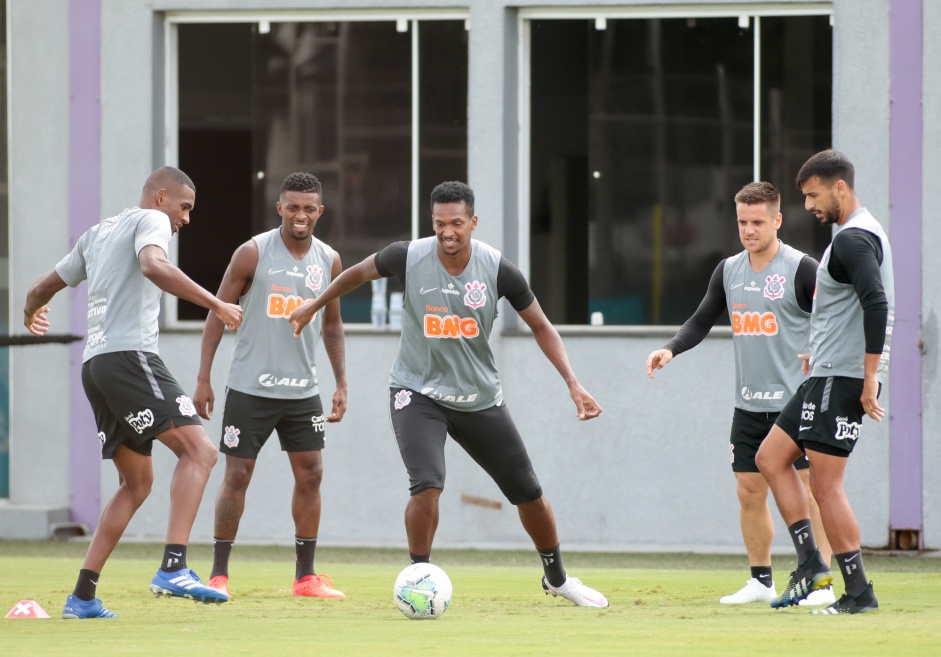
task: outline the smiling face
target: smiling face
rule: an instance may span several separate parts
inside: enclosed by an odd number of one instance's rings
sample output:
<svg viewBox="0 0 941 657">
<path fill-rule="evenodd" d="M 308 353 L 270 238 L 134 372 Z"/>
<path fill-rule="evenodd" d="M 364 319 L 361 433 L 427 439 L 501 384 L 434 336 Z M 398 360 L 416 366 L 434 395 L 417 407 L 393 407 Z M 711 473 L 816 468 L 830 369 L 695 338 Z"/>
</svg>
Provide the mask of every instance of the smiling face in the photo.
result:
<svg viewBox="0 0 941 657">
<path fill-rule="evenodd" d="M 812 176 L 801 184 L 801 190 L 805 197 L 805 209 L 814 214 L 820 220 L 822 225 L 839 224 L 843 213 L 839 196 L 847 184 L 841 180 L 836 181 L 833 185 L 828 185 L 818 176 Z"/>
<path fill-rule="evenodd" d="M 190 213 L 193 209 L 195 204 L 195 191 L 187 185 L 172 183 L 159 189 L 156 195 L 156 208 L 168 215 L 173 233 L 178 233 L 182 226 L 190 223 Z"/>
<path fill-rule="evenodd" d="M 477 216 L 471 214 L 466 204 L 462 201 L 457 202 L 435 203 L 432 207 L 432 214 L 433 228 L 438 241 L 438 255 L 453 258 L 463 254 L 469 252 L 472 232 L 476 228 Z"/>
<path fill-rule="evenodd" d="M 740 240 L 744 248 L 752 255 L 758 255 L 766 252 L 777 244 L 777 232 L 780 227 L 782 219 L 781 213 L 772 211 L 767 203 L 748 204 L 742 203 L 736 203 L 736 209 Z"/>
<path fill-rule="evenodd" d="M 276 205 L 277 210 L 282 219 L 282 234 L 299 241 L 307 240 L 312 236 L 317 222 L 324 210 L 320 194 L 315 193 L 292 191 L 284 191 Z"/>
</svg>

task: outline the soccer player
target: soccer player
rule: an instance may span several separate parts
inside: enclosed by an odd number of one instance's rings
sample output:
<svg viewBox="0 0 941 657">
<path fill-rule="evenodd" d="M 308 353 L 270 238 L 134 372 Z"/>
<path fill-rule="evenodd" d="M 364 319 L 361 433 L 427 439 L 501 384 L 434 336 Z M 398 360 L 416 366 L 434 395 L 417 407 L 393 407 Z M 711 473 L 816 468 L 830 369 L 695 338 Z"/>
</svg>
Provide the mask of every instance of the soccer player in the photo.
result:
<svg viewBox="0 0 941 657">
<path fill-rule="evenodd" d="M 543 587 L 547 593 L 564 598 L 580 606 L 607 607 L 607 598 L 568 575 L 563 567 L 555 521 L 522 440 L 507 409 L 488 339 L 497 313 L 497 301 L 504 295 L 532 331 L 537 343 L 565 381 L 581 421 L 597 417 L 602 409 L 575 377 L 560 336 L 545 315 L 521 272 L 495 249 L 470 237 L 479 219 L 474 213 L 474 193 L 461 182 L 446 182 L 436 186 L 431 195 L 433 237 L 392 244 L 340 274 L 319 298 L 294 310 L 290 319 L 297 337 L 325 304 L 371 280 L 395 275 L 405 289 L 400 347 L 391 371 L 389 404 L 392 425 L 409 478 L 411 496 L 404 515 L 411 561 L 428 563 L 439 516 L 438 502 L 445 483 L 444 449 L 447 433 L 492 477 L 508 500 L 517 507 L 521 522 L 541 556 L 544 568 Z"/>
<path fill-rule="evenodd" d="M 296 564 L 292 595 L 325 598 L 343 598 L 328 576 L 315 574 L 314 558 L 321 513 L 322 452 L 325 422 L 339 422 L 345 413 L 347 396 L 343 330 L 338 299 L 327 304 L 312 330 L 296 341 L 287 318 L 296 306 L 319 295 L 341 271 L 340 257 L 333 249 L 312 235 L 323 211 L 321 182 L 312 174 L 297 171 L 284 178 L 276 207 L 282 225 L 254 237 L 235 250 L 218 292 L 219 299 L 242 304 L 245 320 L 238 332 L 227 386 L 220 451 L 226 456 L 225 476 L 216 498 L 213 566 L 209 585 L 228 593 L 228 562 L 244 508 L 246 494 L 260 450 L 275 429 L 287 455 L 295 482 L 292 505 L 295 528 Z M 213 411 L 214 397 L 210 379 L 211 366 L 224 330 L 220 321 L 210 313 L 204 328 L 195 400 L 198 413 L 207 420 Z M 314 355 L 321 331 L 336 383 L 330 415 L 325 418 L 319 391 Z"/>
<path fill-rule="evenodd" d="M 754 455 L 787 401 L 804 380 L 798 355 L 807 350 L 810 327 L 809 321 L 818 263 L 811 257 L 781 242 L 776 234 L 782 223 L 779 190 L 769 182 L 754 182 L 746 185 L 734 196 L 742 252 L 721 261 L 711 277 L 705 297 L 696 311 L 666 346 L 649 354 L 645 366 L 650 378 L 676 356 L 700 344 L 724 310 L 732 322 L 736 373 L 733 415 L 729 447 L 730 459 L 740 505 L 740 524 L 752 575 L 741 590 L 720 599 L 721 605 L 772 601 L 777 595 L 772 577 L 771 550 L 774 528 L 768 501 L 768 485 L 756 466 Z M 824 561 L 829 563 L 830 555 L 817 509 L 810 496 L 810 510 L 816 526 Z M 804 603 L 812 605 L 830 604 L 836 599 L 830 587 L 815 591 Z M 809 463 L 802 454 L 793 461 L 803 485 L 809 489 Z"/>
<path fill-rule="evenodd" d="M 82 383 L 94 413 L 104 459 L 112 459 L 121 481 L 117 491 L 102 511 L 72 595 L 68 596 L 61 616 L 66 619 L 115 618 L 96 596 L 96 587 L 103 567 L 137 509 L 149 495 L 153 481 L 151 453 L 154 438 L 167 445 L 179 459 L 170 486 L 170 511 L 164 557 L 149 587 L 153 594 L 189 598 L 197 601 L 222 603 L 229 597 L 202 583 L 185 562 L 189 535 L 217 453 L 202 426 L 192 402 L 166 368 L 158 354 L 158 315 L 161 290 L 210 309 L 227 328 L 237 329 L 242 320 L 242 309 L 213 296 L 167 260 L 171 236 L 188 223 L 195 201 L 195 187 L 188 175 L 173 167 L 160 167 L 147 178 L 139 205 L 104 220 L 84 233 L 69 254 L 30 287 L 24 310 L 26 328 L 39 337 L 49 331 L 48 304 L 57 292 L 88 279 L 88 335 L 83 357 Z"/>
<path fill-rule="evenodd" d="M 756 456 L 759 468 L 769 483 L 779 509 L 793 533 L 800 529 L 801 541 L 795 540 L 798 564 L 784 593 L 770 604 L 776 608 L 794 605 L 814 590 L 833 581 L 829 566 L 820 557 L 808 519 L 808 498 L 790 464 L 804 452 L 810 463 L 812 492 L 819 506 L 822 522 L 845 583 L 845 594 L 834 604 L 813 613 L 855 613 L 878 610 L 878 603 L 863 566 L 859 527 L 842 485 L 847 461 L 860 437 L 861 423 L 864 415 L 881 422 L 885 412 L 877 400 L 888 371 L 889 343 L 893 321 L 894 285 L 891 248 L 883 228 L 860 203 L 854 191 L 855 168 L 845 154 L 829 149 L 814 155 L 801 167 L 796 181 L 805 197 L 805 207 L 825 225 L 834 226 L 834 236 L 819 265 L 811 320 L 810 351 L 804 357 L 803 371 L 811 375 L 784 408 Z"/>
</svg>

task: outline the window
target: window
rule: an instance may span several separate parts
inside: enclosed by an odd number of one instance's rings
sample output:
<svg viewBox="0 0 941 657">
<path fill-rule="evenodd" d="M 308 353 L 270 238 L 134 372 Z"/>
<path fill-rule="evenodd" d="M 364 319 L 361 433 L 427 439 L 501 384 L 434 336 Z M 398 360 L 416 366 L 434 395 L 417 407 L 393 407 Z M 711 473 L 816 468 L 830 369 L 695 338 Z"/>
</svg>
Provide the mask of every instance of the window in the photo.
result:
<svg viewBox="0 0 941 657">
<path fill-rule="evenodd" d="M 445 179 L 467 180 L 467 36 L 464 20 L 309 20 L 296 22 L 184 23 L 177 25 L 178 164 L 197 184 L 197 201 L 191 224 L 179 235 L 178 260 L 180 267 L 207 289 L 216 291 L 234 249 L 253 235 L 280 225 L 275 206 L 283 178 L 294 170 L 310 171 L 322 181 L 325 211 L 314 234 L 339 252 L 346 268 L 391 242 L 431 234 L 427 202 L 432 187 Z M 370 287 L 365 286 L 345 297 L 341 305 L 344 322 L 370 322 Z M 176 317 L 180 320 L 203 320 L 206 310 L 179 300 Z"/>
<path fill-rule="evenodd" d="M 828 15 L 800 16 L 580 19 L 532 19 L 529 24 L 529 246 L 532 286 L 552 322 L 584 325 L 592 312 L 602 312 L 606 324 L 681 324 L 697 307 L 717 262 L 741 249 L 732 198 L 741 186 L 757 178 L 771 180 L 781 191 L 784 222 L 779 235 L 786 242 L 819 259 L 830 235 L 803 210 L 803 200 L 793 181 L 800 166 L 809 155 L 831 145 L 832 38 Z"/>
</svg>

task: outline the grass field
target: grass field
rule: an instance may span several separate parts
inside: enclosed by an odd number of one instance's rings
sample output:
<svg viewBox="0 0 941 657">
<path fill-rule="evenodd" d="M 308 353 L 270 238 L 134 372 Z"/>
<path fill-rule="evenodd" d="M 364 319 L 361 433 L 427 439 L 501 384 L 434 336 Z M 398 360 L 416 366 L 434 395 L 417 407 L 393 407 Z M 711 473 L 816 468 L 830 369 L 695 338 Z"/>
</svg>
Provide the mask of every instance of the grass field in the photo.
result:
<svg viewBox="0 0 941 657">
<path fill-rule="evenodd" d="M 162 545 L 121 544 L 104 571 L 98 593 L 119 618 L 112 621 L 64 622 L 58 618 L 66 595 L 71 592 L 86 546 L 81 543 L 0 542 L 0 609 L 4 615 L 20 599 L 36 599 L 53 618 L 49 620 L 0 620 L 0 655 L 14 657 L 41 655 L 256 655 L 416 655 L 427 656 L 618 655 L 747 656 L 762 655 L 933 656 L 941 653 L 941 559 L 866 555 L 866 566 L 880 600 L 881 612 L 849 617 L 810 616 L 803 607 L 774 611 L 766 605 L 720 606 L 717 598 L 738 589 L 748 577 L 743 556 L 567 553 L 566 569 L 606 594 L 612 606 L 605 610 L 578 608 L 540 592 L 538 559 L 530 552 L 436 551 L 433 559 L 448 572 L 455 589 L 452 607 L 437 621 L 407 621 L 391 601 L 392 582 L 406 561 L 401 550 L 318 548 L 317 570 L 331 575 L 348 597 L 343 601 L 292 599 L 293 548 L 236 546 L 230 566 L 232 602 L 216 607 L 174 599 L 155 599 L 146 588 L 162 553 Z M 189 565 L 208 580 L 212 548 L 191 546 Z M 780 591 L 793 564 L 787 558 L 775 559 L 775 577 Z"/>
</svg>

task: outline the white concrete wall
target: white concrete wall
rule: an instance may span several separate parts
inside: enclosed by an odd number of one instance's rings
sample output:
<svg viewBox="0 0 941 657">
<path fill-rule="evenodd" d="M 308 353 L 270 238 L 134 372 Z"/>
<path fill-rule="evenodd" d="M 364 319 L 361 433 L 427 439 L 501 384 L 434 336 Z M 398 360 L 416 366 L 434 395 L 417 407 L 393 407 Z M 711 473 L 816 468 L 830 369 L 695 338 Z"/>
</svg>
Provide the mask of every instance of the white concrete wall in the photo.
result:
<svg viewBox="0 0 941 657">
<path fill-rule="evenodd" d="M 923 475 L 924 541 L 926 545 L 941 546 L 941 479 L 937 475 L 941 462 L 941 441 L 937 440 L 937 427 L 941 426 L 941 361 L 938 354 L 941 347 L 941 264 L 937 256 L 936 245 L 941 244 L 941 224 L 934 213 L 941 204 L 941 120 L 941 81 L 937 75 L 930 73 L 935 63 L 941 60 L 941 40 L 935 36 L 941 34 L 941 2 L 922 2 L 924 20 L 923 37 L 923 63 L 925 71 L 923 93 L 923 249 L 923 312 L 922 335 L 925 345 L 925 355 L 923 359 L 923 450 L 924 458 Z"/>
<path fill-rule="evenodd" d="M 68 17 L 58 0 L 10 0 L 7 4 L 9 40 L 10 175 L 10 303 L 11 333 L 27 333 L 22 320 L 27 290 L 34 281 L 51 268 L 71 247 L 68 226 L 68 152 L 69 118 Z M 69 380 L 69 347 L 60 345 L 11 348 L 10 355 L 10 502 L 17 505 L 68 506 L 68 486 L 69 388 L 80 383 Z M 62 292 L 49 316 L 53 333 L 69 332 L 69 294 Z"/>
</svg>

